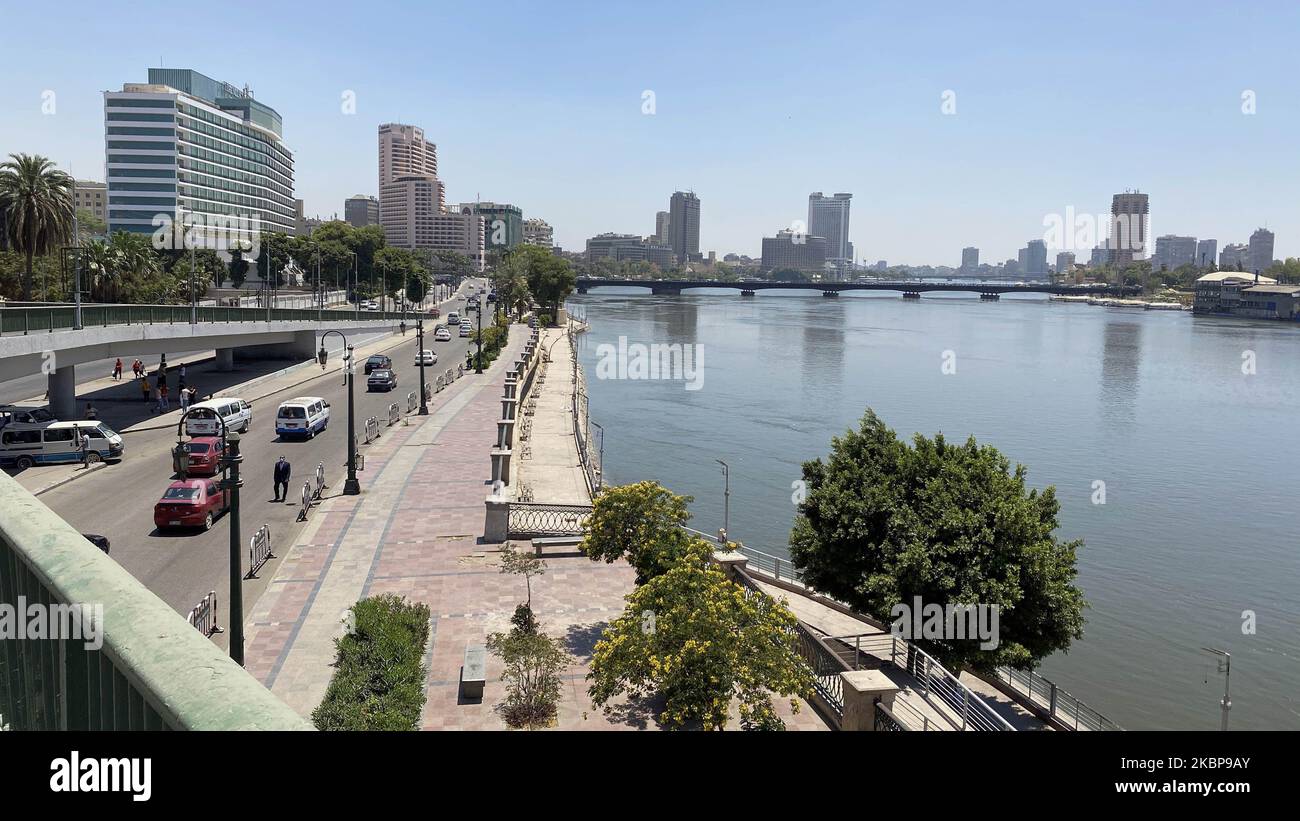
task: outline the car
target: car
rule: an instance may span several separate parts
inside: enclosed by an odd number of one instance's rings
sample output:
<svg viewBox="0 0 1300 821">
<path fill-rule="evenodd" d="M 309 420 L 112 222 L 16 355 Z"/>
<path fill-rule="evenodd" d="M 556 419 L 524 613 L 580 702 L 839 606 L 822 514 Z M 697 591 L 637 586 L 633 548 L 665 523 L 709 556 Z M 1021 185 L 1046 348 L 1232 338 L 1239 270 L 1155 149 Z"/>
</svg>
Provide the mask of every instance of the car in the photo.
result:
<svg viewBox="0 0 1300 821">
<path fill-rule="evenodd" d="M 449 325 L 459 324 L 460 318 L 458 312 L 454 311 L 450 311 L 447 316 L 447 320 Z"/>
<path fill-rule="evenodd" d="M 188 452 L 187 471 L 187 476 L 212 476 L 219 472 L 220 468 L 221 448 L 221 438 L 214 436 L 198 436 L 190 439 L 185 446 Z"/>
<path fill-rule="evenodd" d="M 185 417 L 186 433 L 191 436 L 211 436 L 220 435 L 223 430 L 238 430 L 245 433 L 251 428 L 252 411 L 250 403 L 237 397 L 219 397 L 191 405 Z"/>
<path fill-rule="evenodd" d="M 477 297 L 472 297 L 467 300 L 467 306 L 473 308 L 477 309 L 479 305 L 479 301 Z"/>
<path fill-rule="evenodd" d="M 392 361 L 388 356 L 377 354 L 368 358 L 365 363 L 364 372 L 367 375 L 371 374 L 374 370 L 379 369 L 389 370 L 392 366 Z"/>
<path fill-rule="evenodd" d="M 434 336 L 434 340 L 437 342 L 446 342 L 451 340 L 451 334 L 448 328 L 440 325 L 435 329 Z"/>
<path fill-rule="evenodd" d="M 372 391 L 379 390 L 390 391 L 396 388 L 397 384 L 397 378 L 395 373 L 390 369 L 378 369 L 370 372 L 367 382 L 367 390 Z"/>
<path fill-rule="evenodd" d="M 82 533 L 83 537 L 100 549 L 103 553 L 108 554 L 110 551 L 110 540 L 105 536 L 97 534 L 90 534 Z"/>
<path fill-rule="evenodd" d="M 459 336 L 463 338 L 471 336 L 472 330 L 469 325 L 461 325 L 459 332 Z"/>
<path fill-rule="evenodd" d="M 425 349 L 417 353 L 415 364 L 417 367 L 422 365 L 429 366 L 437 363 L 437 355 L 433 351 Z"/>
<path fill-rule="evenodd" d="M 276 432 L 282 439 L 294 436 L 302 437 L 310 439 L 327 429 L 330 418 L 330 404 L 322 398 L 314 396 L 305 396 L 291 399 L 282 403 L 277 410 L 276 421 Z"/>
<path fill-rule="evenodd" d="M 497 300 L 497 296 L 495 292 L 490 292 L 486 297 L 486 301 L 489 303 L 495 303 Z"/>
<path fill-rule="evenodd" d="M 221 489 L 217 478 L 192 478 L 171 482 L 155 506 L 154 519 L 156 527 L 161 531 L 178 528 L 197 527 L 207 531 L 211 528 L 216 517 L 227 511 L 229 507 L 229 492 Z"/>
<path fill-rule="evenodd" d="M 430 317 L 435 319 L 440 317 L 441 315 L 440 309 L 436 307 L 431 307 L 428 311 L 426 315 Z"/>
</svg>

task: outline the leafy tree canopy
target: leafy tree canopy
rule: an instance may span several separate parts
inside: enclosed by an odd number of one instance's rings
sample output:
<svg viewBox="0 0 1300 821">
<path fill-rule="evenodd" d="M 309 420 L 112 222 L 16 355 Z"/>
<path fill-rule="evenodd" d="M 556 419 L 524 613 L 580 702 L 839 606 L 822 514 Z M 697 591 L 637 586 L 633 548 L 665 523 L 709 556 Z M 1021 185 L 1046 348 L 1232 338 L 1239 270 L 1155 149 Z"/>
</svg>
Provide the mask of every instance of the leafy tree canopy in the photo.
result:
<svg viewBox="0 0 1300 821">
<path fill-rule="evenodd" d="M 594 561 L 603 560 L 610 564 L 620 558 L 626 559 L 637 571 L 637 583 L 643 583 L 672 567 L 685 553 L 691 537 L 681 527 L 690 517 L 688 506 L 693 497 L 675 495 L 656 482 L 644 481 L 637 483 L 607 488 L 596 497 L 580 550 Z"/>
</svg>

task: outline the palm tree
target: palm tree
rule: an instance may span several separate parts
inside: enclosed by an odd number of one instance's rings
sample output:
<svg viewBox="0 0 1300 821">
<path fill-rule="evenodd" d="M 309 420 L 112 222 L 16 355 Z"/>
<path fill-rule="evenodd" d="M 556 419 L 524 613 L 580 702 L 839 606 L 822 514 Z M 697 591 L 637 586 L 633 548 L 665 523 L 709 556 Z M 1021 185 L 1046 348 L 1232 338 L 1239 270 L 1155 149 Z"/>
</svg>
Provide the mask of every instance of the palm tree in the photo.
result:
<svg viewBox="0 0 1300 821">
<path fill-rule="evenodd" d="M 107 302 L 110 289 L 116 294 L 118 273 L 117 256 L 115 250 L 107 243 L 101 240 L 93 240 L 87 244 L 83 259 L 86 272 L 91 276 L 91 290 L 97 301 Z"/>
<path fill-rule="evenodd" d="M 143 297 L 147 300 L 153 287 L 157 285 L 156 281 L 161 268 L 159 259 L 152 246 L 150 235 L 126 231 L 117 231 L 112 236 L 109 243 L 113 256 L 113 263 L 116 291 L 124 282 L 129 286 L 128 301 L 140 301 L 138 297 Z"/>
<path fill-rule="evenodd" d="M 0 209 L 5 212 L 8 238 L 13 247 L 27 257 L 22 283 L 23 300 L 31 300 L 34 256 L 49 254 L 71 235 L 75 184 L 73 178 L 63 171 L 56 169 L 51 161 L 40 155 L 11 154 L 9 161 L 0 164 Z"/>
</svg>

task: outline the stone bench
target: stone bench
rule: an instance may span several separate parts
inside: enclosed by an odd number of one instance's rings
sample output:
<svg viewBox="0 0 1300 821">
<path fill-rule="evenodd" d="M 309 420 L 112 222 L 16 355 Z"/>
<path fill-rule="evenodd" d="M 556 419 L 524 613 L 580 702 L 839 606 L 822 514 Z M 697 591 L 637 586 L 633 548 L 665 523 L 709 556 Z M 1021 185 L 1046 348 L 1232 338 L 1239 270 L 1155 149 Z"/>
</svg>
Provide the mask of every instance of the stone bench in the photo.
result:
<svg viewBox="0 0 1300 821">
<path fill-rule="evenodd" d="M 583 536 L 563 536 L 561 537 L 549 537 L 533 539 L 531 540 L 536 556 L 542 556 L 544 547 L 565 546 L 578 546 L 583 540 Z"/>
<path fill-rule="evenodd" d="M 460 693 L 462 698 L 468 700 L 482 700 L 485 682 L 485 666 L 486 648 L 482 645 L 468 645 L 465 651 L 463 664 L 461 672 Z"/>
</svg>

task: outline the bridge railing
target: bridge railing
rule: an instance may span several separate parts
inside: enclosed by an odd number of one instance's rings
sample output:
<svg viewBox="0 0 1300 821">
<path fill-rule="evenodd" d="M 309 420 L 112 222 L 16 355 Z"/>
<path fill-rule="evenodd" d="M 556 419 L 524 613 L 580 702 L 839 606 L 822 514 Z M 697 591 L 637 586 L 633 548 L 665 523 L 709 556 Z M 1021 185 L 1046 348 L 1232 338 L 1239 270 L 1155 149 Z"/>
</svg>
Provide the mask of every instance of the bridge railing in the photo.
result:
<svg viewBox="0 0 1300 821">
<path fill-rule="evenodd" d="M 242 729 L 308 730 L 312 727 L 163 601 L 7 475 L 0 474 L 0 605 L 10 608 L 35 606 L 77 614 L 63 624 L 78 626 L 58 640 L 7 635 L 0 640 L 0 721 L 15 730 Z"/>
<path fill-rule="evenodd" d="M 331 321 L 401 322 L 405 315 L 395 311 L 368 311 L 356 312 L 353 306 L 338 308 L 326 307 L 323 312 L 313 308 L 279 308 L 200 306 L 193 310 L 198 323 L 231 322 L 314 322 L 323 316 Z M 82 323 L 85 328 L 128 325 L 189 324 L 192 309 L 187 305 L 101 305 L 89 304 L 82 307 Z M 72 306 L 44 307 L 0 308 L 0 336 L 74 329 L 75 310 Z"/>
</svg>

